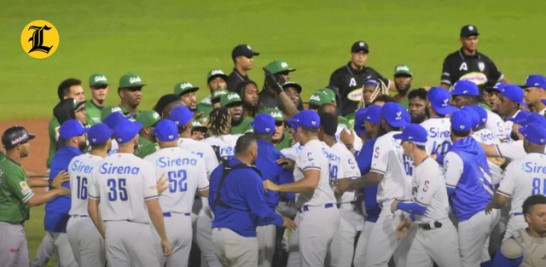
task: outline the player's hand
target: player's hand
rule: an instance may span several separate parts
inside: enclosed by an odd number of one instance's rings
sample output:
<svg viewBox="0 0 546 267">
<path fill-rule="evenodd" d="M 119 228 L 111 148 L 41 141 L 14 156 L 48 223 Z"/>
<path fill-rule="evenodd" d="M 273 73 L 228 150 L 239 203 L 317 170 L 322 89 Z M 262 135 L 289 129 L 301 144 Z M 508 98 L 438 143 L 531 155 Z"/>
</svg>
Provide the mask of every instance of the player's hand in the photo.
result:
<svg viewBox="0 0 546 267">
<path fill-rule="evenodd" d="M 53 189 L 58 191 L 57 194 L 59 196 L 70 195 L 71 192 L 69 188 L 64 187 L 61 187 Z"/>
<path fill-rule="evenodd" d="M 492 202 L 488 203 L 488 204 L 485 210 L 485 214 L 488 215 L 490 214 L 493 208 Z"/>
<path fill-rule="evenodd" d="M 279 191 L 278 185 L 273 182 L 269 180 L 266 180 L 263 182 L 264 186 L 265 191 L 266 190 L 275 191 Z"/>
<path fill-rule="evenodd" d="M 392 201 L 390 209 L 391 209 L 391 213 L 394 213 L 397 209 L 397 205 L 400 201 L 395 199 L 395 200 Z"/>
<path fill-rule="evenodd" d="M 345 129 L 341 131 L 340 136 L 340 140 L 346 145 L 352 145 L 354 144 L 355 136 L 352 130 Z"/>
<path fill-rule="evenodd" d="M 297 226 L 295 222 L 291 219 L 287 217 L 283 217 L 283 227 L 284 227 L 291 230 L 296 230 L 297 228 Z"/>
<path fill-rule="evenodd" d="M 352 179 L 337 179 L 335 183 L 336 185 L 336 194 L 341 194 L 349 189 L 352 183 Z"/>
<path fill-rule="evenodd" d="M 164 173 L 163 173 L 160 178 L 156 181 L 156 185 L 157 189 L 159 195 L 169 187 L 169 184 L 166 177 Z"/>
<path fill-rule="evenodd" d="M 276 163 L 286 169 L 293 170 L 295 166 L 295 161 L 288 158 L 282 157 L 277 160 Z"/>
<path fill-rule="evenodd" d="M 70 179 L 69 174 L 65 171 L 63 170 L 59 172 L 52 181 L 51 186 L 52 184 L 52 188 L 60 188 L 63 183 L 69 181 Z"/>
<path fill-rule="evenodd" d="M 170 256 L 172 253 L 172 247 L 171 243 L 167 240 L 166 239 L 161 241 L 162 251 L 164 256 Z"/>
<path fill-rule="evenodd" d="M 407 233 L 408 233 L 412 223 L 410 219 L 408 218 L 403 218 L 399 225 L 397 227 L 395 232 L 396 234 L 397 239 L 400 240 L 406 237 Z"/>
</svg>

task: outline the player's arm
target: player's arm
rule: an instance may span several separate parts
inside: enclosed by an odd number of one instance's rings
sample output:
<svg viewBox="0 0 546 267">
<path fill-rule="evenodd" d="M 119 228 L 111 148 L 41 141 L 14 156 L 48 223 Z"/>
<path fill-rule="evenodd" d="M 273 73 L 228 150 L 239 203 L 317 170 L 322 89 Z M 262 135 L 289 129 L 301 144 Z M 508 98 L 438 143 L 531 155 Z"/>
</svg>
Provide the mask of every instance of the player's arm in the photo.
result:
<svg viewBox="0 0 546 267">
<path fill-rule="evenodd" d="M 416 202 L 408 201 L 404 201 L 394 200 L 391 204 L 391 212 L 393 213 L 397 210 L 401 210 L 406 212 L 414 216 L 417 215 L 422 215 L 426 213 L 427 207 L 420 203 Z"/>
<path fill-rule="evenodd" d="M 26 176 L 30 178 L 39 177 L 48 177 L 49 175 L 49 173 L 45 172 L 40 172 L 27 169 L 24 169 L 25 171 Z"/>
<path fill-rule="evenodd" d="M 516 183 L 516 179 L 518 179 L 517 171 L 515 169 L 516 164 L 509 164 L 506 169 L 504 178 L 501 182 L 498 189 L 496 191 L 492 200 L 488 204 L 485 211 L 488 215 L 492 209 L 499 209 L 505 206 L 509 202 L 512 197 L 512 192 L 514 192 Z"/>
<path fill-rule="evenodd" d="M 70 193 L 70 189 L 63 187 L 59 187 L 61 188 L 56 188 L 49 191 L 45 193 L 35 194 L 33 192 L 33 196 L 25 202 L 27 205 L 32 206 L 36 206 L 44 204 L 50 200 L 54 197 L 59 196 L 69 195 Z"/>
<path fill-rule="evenodd" d="M 95 226 L 103 238 L 105 237 L 105 226 L 98 208 L 100 202 L 100 198 L 96 198 L 88 196 L 88 213 Z"/>
<path fill-rule="evenodd" d="M 450 196 L 454 193 L 462 174 L 464 170 L 464 166 L 462 160 L 456 153 L 452 152 L 448 152 L 444 158 L 444 169 L 446 184 L 448 196 Z"/>
<path fill-rule="evenodd" d="M 269 180 L 264 181 L 264 187 L 268 190 L 283 192 L 301 193 L 315 190 L 318 186 L 320 177 L 320 172 L 321 172 L 320 168 L 316 167 L 309 167 L 303 171 L 305 177 L 293 183 L 289 183 L 278 185 Z"/>
<path fill-rule="evenodd" d="M 492 209 L 499 209 L 503 207 L 509 202 L 511 198 L 501 193 L 497 190 L 494 195 L 493 199 L 489 202 L 485 210 L 485 213 L 488 214 L 490 213 Z"/>
<path fill-rule="evenodd" d="M 167 237 L 166 230 L 164 225 L 163 214 L 157 198 L 146 199 L 146 203 L 150 219 L 161 239 L 161 245 L 163 249 L 163 255 L 168 256 L 172 253 L 172 247 Z"/>
<path fill-rule="evenodd" d="M 487 157 L 498 157 L 500 156 L 498 152 L 497 146 L 495 145 L 491 145 L 483 143 L 480 143 L 480 144 L 484 151 Z"/>
</svg>

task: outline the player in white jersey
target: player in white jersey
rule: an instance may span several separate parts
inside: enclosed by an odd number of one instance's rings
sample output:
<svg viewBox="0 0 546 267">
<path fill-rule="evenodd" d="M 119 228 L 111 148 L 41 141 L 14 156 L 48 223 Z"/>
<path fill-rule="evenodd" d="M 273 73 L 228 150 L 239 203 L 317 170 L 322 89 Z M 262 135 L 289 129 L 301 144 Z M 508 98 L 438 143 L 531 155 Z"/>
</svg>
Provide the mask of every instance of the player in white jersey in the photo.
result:
<svg viewBox="0 0 546 267">
<path fill-rule="evenodd" d="M 301 266 L 323 266 L 330 245 L 339 225 L 339 214 L 335 204 L 336 199 L 329 183 L 330 178 L 329 171 L 329 162 L 328 158 L 329 150 L 325 144 L 318 140 L 318 130 L 320 126 L 320 118 L 316 112 L 309 110 L 303 110 L 288 121 L 293 127 L 303 148 L 296 161 L 296 167 L 294 171 L 294 180 L 297 182 L 277 185 L 269 180 L 264 181 L 265 189 L 283 192 L 296 192 L 296 205 L 300 211 L 296 217 L 298 228 L 299 251 L 301 259 Z"/>
<path fill-rule="evenodd" d="M 505 172 L 505 176 L 495 194 L 493 199 L 487 206 L 486 212 L 490 212 L 494 208 L 502 208 L 511 198 L 511 206 L 510 217 L 504 239 L 505 240 L 509 238 L 520 228 L 526 227 L 526 223 L 523 216 L 522 209 L 523 201 L 530 196 L 539 194 L 546 195 L 546 156 L 544 152 L 546 141 L 546 123 L 532 123 L 520 129 L 520 133 L 524 134 L 524 145 L 527 155 L 510 163 L 507 167 Z"/>
<path fill-rule="evenodd" d="M 174 121 L 178 127 L 179 137 L 178 145 L 183 149 L 199 156 L 204 160 L 207 178 L 209 178 L 211 173 L 219 164 L 218 159 L 214 151 L 210 145 L 191 139 L 192 131 L 192 120 L 194 113 L 185 106 L 176 106 L 170 113 L 169 118 Z M 192 225 L 194 232 L 194 238 L 201 251 L 202 257 L 209 267 L 216 267 L 221 265 L 215 254 L 212 242 L 212 214 L 206 198 L 196 198 L 193 203 L 192 212 Z"/>
<path fill-rule="evenodd" d="M 100 161 L 93 171 L 89 184 L 88 201 L 88 212 L 95 225 L 105 240 L 106 258 L 109 265 L 114 266 L 160 266 L 160 247 L 165 256 L 170 255 L 172 247 L 167 237 L 164 225 L 163 216 L 159 202 L 154 167 L 151 163 L 137 157 L 133 153 L 135 147 L 138 143 L 138 132 L 142 127 L 142 123 L 123 120 L 114 129 L 113 135 L 119 145 L 118 153 L 111 155 Z M 161 245 L 156 244 L 150 220 L 161 239 Z"/>
<path fill-rule="evenodd" d="M 167 176 L 169 181 L 169 189 L 160 195 L 159 200 L 163 214 L 165 225 L 169 239 L 173 244 L 172 256 L 162 259 L 167 266 L 187 266 L 188 264 L 193 232 L 191 221 L 191 212 L 196 192 L 203 197 L 208 197 L 208 187 L 209 183 L 206 172 L 204 172 L 205 166 L 203 159 L 196 155 L 178 147 L 178 129 L 174 121 L 163 119 L 156 124 L 154 131 L 160 148 L 161 149 L 143 158 L 154 165 L 156 169 L 156 176 L 159 177 L 163 175 Z"/>
<path fill-rule="evenodd" d="M 512 119 L 516 117 L 520 111 L 521 106 L 526 107 L 524 100 L 524 93 L 523 89 L 518 86 L 510 84 L 505 84 L 500 87 L 500 94 L 499 101 L 497 106 L 497 110 L 500 116 L 504 117 L 504 130 L 511 141 L 512 139 L 513 131 L 512 127 L 513 123 Z"/>
<path fill-rule="evenodd" d="M 88 133 L 88 139 L 92 149 L 89 153 L 74 157 L 71 161 L 68 168 L 68 172 L 70 176 L 71 196 L 71 208 L 69 212 L 70 217 L 67 224 L 67 234 L 76 262 L 81 266 L 105 266 L 105 258 L 104 241 L 91 220 L 88 215 L 87 207 L 88 187 L 92 173 L 96 167 L 97 163 L 107 156 L 107 153 L 111 146 L 111 142 L 112 130 L 105 124 L 99 123 L 92 126 Z"/>
<path fill-rule="evenodd" d="M 429 155 L 433 154 L 441 158 L 448 150 L 452 143 L 451 140 L 451 127 L 449 118 L 445 117 L 453 112 L 457 109 L 449 104 L 450 97 L 450 93 L 440 87 L 432 87 L 427 94 L 428 102 L 428 106 L 430 114 L 430 118 L 419 124 L 426 129 L 428 134 L 428 137 L 426 145 L 426 150 Z"/>
<path fill-rule="evenodd" d="M 408 156 L 404 155 L 400 142 L 392 137 L 410 121 L 410 116 L 404 108 L 396 103 L 389 102 L 383 106 L 380 113 L 381 121 L 381 130 L 385 133 L 378 137 L 373 148 L 374 152 L 370 172 L 358 179 L 343 179 L 338 181 L 337 192 L 342 192 L 348 189 L 359 189 L 363 187 L 379 183 L 377 197 L 377 202 L 383 207 L 378 219 L 371 231 L 365 253 L 365 266 L 387 266 L 390 257 L 394 255 L 395 265 L 404 266 L 405 254 L 409 241 L 401 243 L 396 239 L 395 232 L 396 228 L 405 215 L 400 211 L 396 211 L 394 214 L 390 212 L 389 208 L 393 200 L 411 200 L 413 162 Z"/>
<path fill-rule="evenodd" d="M 203 140 L 204 143 L 210 145 L 215 151 L 220 161 L 221 160 L 227 160 L 231 159 L 234 155 L 234 150 L 237 139 L 242 135 L 236 134 L 229 134 L 231 127 L 231 118 L 229 114 L 225 108 L 219 108 L 212 111 L 209 116 L 210 125 L 210 129 L 211 136 Z"/>
<path fill-rule="evenodd" d="M 432 267 L 434 262 L 440 266 L 450 266 L 457 267 L 461 266 L 458 243 L 457 231 L 448 217 L 449 203 L 442 171 L 438 163 L 427 155 L 425 148 L 427 141 L 427 132 L 422 126 L 415 124 L 408 124 L 401 133 L 393 137 L 402 140 L 402 145 L 405 154 L 412 158 L 416 166 L 413 175 L 413 200 L 401 202 L 397 200 L 392 202 L 390 209 L 393 213 L 397 210 L 402 210 L 417 217 L 416 222 L 417 230 L 409 250 L 406 266 L 428 266 Z M 406 219 L 397 230 L 397 235 L 405 236 L 411 224 L 411 219 Z"/>
</svg>

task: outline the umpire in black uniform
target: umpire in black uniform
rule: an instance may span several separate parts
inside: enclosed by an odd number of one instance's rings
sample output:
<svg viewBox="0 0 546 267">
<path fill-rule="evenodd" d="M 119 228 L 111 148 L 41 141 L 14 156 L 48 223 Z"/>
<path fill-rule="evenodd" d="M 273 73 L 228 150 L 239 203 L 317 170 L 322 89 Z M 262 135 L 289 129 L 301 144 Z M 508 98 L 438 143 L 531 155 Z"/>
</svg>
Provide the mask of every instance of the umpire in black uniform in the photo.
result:
<svg viewBox="0 0 546 267">
<path fill-rule="evenodd" d="M 462 47 L 458 50 L 448 55 L 443 62 L 443 68 L 441 78 L 441 86 L 447 89 L 451 87 L 457 80 L 468 80 L 473 82 L 482 88 L 486 88 L 491 87 L 498 82 L 508 82 L 503 75 L 497 68 L 493 61 L 485 55 L 478 52 L 477 49 L 479 32 L 476 26 L 472 25 L 466 25 L 461 28 L 460 35 L 460 40 Z"/>
<path fill-rule="evenodd" d="M 356 41 L 351 48 L 351 58 L 350 62 L 334 71 L 331 75 L 328 87 L 335 91 L 338 105 L 338 111 L 343 116 L 354 113 L 358 105 L 362 98 L 362 88 L 365 81 L 370 79 L 381 80 L 388 87 L 390 87 L 390 81 L 384 77 L 372 68 L 366 66 L 369 50 L 368 44 L 363 41 Z"/>
</svg>

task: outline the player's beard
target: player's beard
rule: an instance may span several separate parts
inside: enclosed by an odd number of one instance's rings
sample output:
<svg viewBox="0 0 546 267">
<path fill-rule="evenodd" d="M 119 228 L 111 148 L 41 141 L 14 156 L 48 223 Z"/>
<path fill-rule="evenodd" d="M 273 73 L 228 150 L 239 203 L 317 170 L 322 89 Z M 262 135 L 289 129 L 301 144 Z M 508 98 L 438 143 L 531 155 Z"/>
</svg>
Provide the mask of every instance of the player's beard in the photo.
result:
<svg viewBox="0 0 546 267">
<path fill-rule="evenodd" d="M 416 117 L 412 116 L 411 119 L 411 123 L 415 123 L 419 124 L 423 122 L 426 118 L 426 114 L 421 114 L 423 115 L 414 116 Z"/>
<path fill-rule="evenodd" d="M 78 147 L 80 151 L 85 152 L 86 152 L 88 145 L 87 147 L 87 143 L 84 139 L 84 141 L 80 141 L 78 144 Z"/>
</svg>

